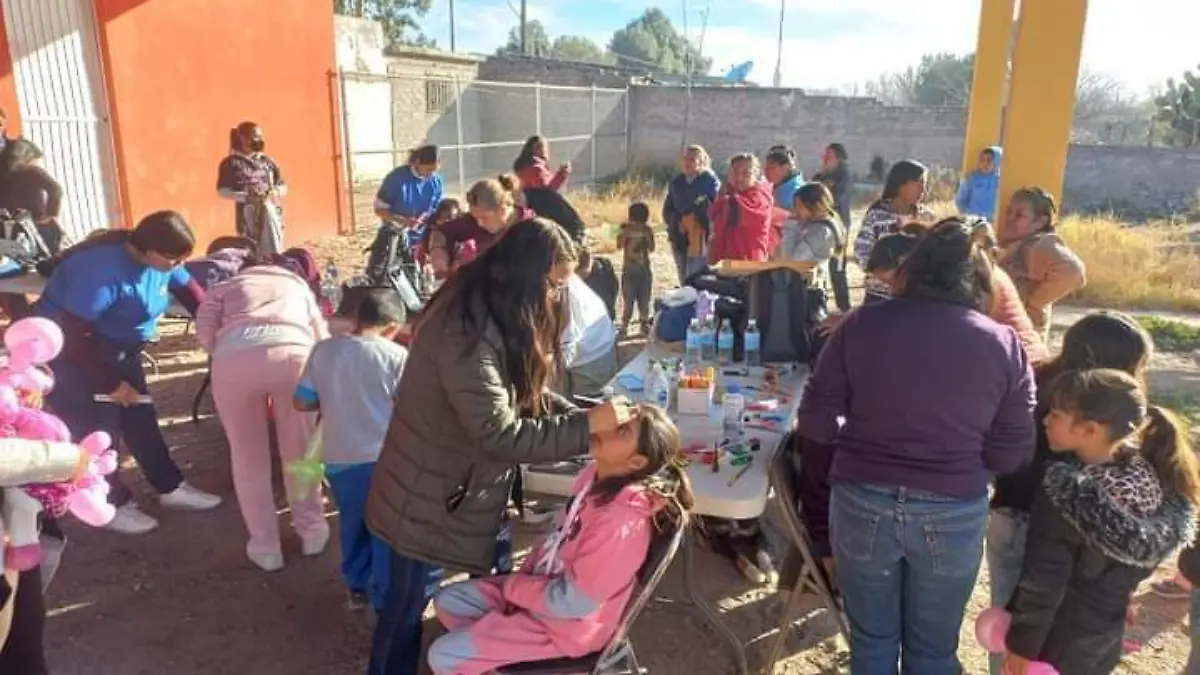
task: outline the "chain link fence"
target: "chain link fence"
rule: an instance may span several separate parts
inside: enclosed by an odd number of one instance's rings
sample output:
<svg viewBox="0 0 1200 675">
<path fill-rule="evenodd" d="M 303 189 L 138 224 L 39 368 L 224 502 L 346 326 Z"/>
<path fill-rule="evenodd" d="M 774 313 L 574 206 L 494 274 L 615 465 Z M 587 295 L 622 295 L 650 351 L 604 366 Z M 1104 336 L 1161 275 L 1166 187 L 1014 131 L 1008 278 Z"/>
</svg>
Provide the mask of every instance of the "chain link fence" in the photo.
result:
<svg viewBox="0 0 1200 675">
<path fill-rule="evenodd" d="M 439 145 L 447 196 L 462 195 L 473 182 L 512 170 L 512 164 L 528 136 L 537 134 L 547 140 L 552 171 L 565 162 L 572 164 L 571 185 L 578 186 L 594 183 L 624 172 L 628 165 L 629 102 L 627 89 L 557 86 L 458 79 L 431 75 L 375 74 L 342 71 L 339 76 L 342 104 L 342 127 L 350 193 L 352 197 L 351 228 L 374 227 L 373 201 L 380 182 L 389 171 L 405 162 L 410 149 L 426 143 Z"/>
</svg>

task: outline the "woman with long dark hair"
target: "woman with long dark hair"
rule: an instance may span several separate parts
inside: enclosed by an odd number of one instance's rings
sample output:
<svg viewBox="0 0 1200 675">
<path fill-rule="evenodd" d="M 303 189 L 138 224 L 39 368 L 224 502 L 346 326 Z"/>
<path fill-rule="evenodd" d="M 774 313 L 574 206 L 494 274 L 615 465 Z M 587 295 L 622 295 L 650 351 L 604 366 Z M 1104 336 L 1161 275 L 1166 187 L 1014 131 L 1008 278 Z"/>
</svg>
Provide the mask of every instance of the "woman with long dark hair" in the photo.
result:
<svg viewBox="0 0 1200 675">
<path fill-rule="evenodd" d="M 230 130 L 230 153 L 220 164 L 218 170 L 217 190 L 220 197 L 236 202 L 235 216 L 236 234 L 256 241 L 259 252 L 265 255 L 280 253 L 284 250 L 284 226 L 279 199 L 286 194 L 287 187 L 277 163 L 265 153 L 265 142 L 261 128 L 253 122 L 245 121 Z"/>
<path fill-rule="evenodd" d="M 571 174 L 571 165 L 568 163 L 561 166 L 553 175 L 548 167 L 549 157 L 548 145 L 545 139 L 536 135 L 528 138 L 513 165 L 513 171 L 526 189 L 541 188 L 547 188 L 557 191 L 561 189 Z"/>
<path fill-rule="evenodd" d="M 1001 250 L 999 262 L 1013 280 L 1036 329 L 1042 334 L 1043 339 L 1048 339 L 1053 303 L 1086 285 L 1086 269 L 1084 264 L 1056 232 L 1058 209 L 1054 196 L 1037 187 L 1020 189 L 1014 193 L 1008 204 L 1003 223 L 998 233 Z"/>
<path fill-rule="evenodd" d="M 51 365 L 57 384 L 47 397 L 48 407 L 64 421 L 75 439 L 96 431 L 105 431 L 123 442 L 165 506 L 183 510 L 208 510 L 220 505 L 220 498 L 187 485 L 161 433 L 156 406 L 151 400 L 141 357 L 145 346 L 157 337 L 158 323 L 168 310 L 172 296 L 192 315 L 204 297 L 204 291 L 182 265 L 195 248 L 195 236 L 180 214 L 163 210 L 144 217 L 133 230 L 104 231 L 65 251 L 34 308 L 36 314 L 52 319 L 62 327 L 65 339 L 62 353 Z M 115 472 L 108 477 L 112 487 L 110 498 L 118 512 L 109 529 L 137 535 L 157 528 L 157 521 L 137 508 L 130 492 Z"/>
<path fill-rule="evenodd" d="M 1034 381 L 1025 352 L 1015 333 L 984 315 L 990 301 L 989 264 L 973 240 L 970 227 L 956 218 L 935 225 L 901 266 L 898 297 L 850 311 L 829 338 L 803 396 L 797 419 L 797 432 L 812 443 L 806 446 L 805 466 L 829 466 L 831 542 L 851 631 L 851 673 L 895 673 L 900 659 L 905 673 L 956 675 L 962 671 L 956 654 L 964 609 L 974 587 L 982 556 L 988 513 L 988 484 L 993 476 L 1014 472 L 1031 457 L 1034 439 Z"/>
<path fill-rule="evenodd" d="M 844 227 L 848 229 L 851 225 L 852 177 L 849 170 L 847 151 L 842 143 L 830 143 L 824 153 L 820 172 L 814 177 L 814 181 L 824 183 L 834 198 L 837 213 Z M 835 255 L 829 262 L 829 270 L 835 298 L 839 310 L 845 313 L 850 307 L 849 288 L 846 273 L 850 247 L 846 246 L 839 255 Z"/>
<path fill-rule="evenodd" d="M 934 221 L 933 213 L 921 203 L 926 191 L 927 168 L 919 162 L 907 159 L 898 161 L 889 169 L 881 197 L 869 206 L 854 242 L 854 254 L 860 265 L 865 266 L 875 242 L 884 235 L 898 233 L 911 223 L 925 228 Z M 886 297 L 891 292 L 888 285 L 868 274 L 864 283 L 867 292 Z"/>
<path fill-rule="evenodd" d="M 393 418 L 376 467 L 367 508 L 367 525 L 393 548 L 390 589 L 377 624 L 369 672 L 373 675 L 416 675 L 419 661 L 422 612 L 444 568 L 487 575 L 496 564 L 497 545 L 518 464 L 564 460 L 587 452 L 591 435 L 613 430 L 635 414 L 628 401 L 621 398 L 584 412 L 548 393 L 547 387 L 561 364 L 560 340 L 565 322 L 564 292 L 577 263 L 575 246 L 561 227 L 539 218 L 516 223 L 477 260 L 456 272 L 430 301 L 418 325 L 394 407 Z"/>
</svg>

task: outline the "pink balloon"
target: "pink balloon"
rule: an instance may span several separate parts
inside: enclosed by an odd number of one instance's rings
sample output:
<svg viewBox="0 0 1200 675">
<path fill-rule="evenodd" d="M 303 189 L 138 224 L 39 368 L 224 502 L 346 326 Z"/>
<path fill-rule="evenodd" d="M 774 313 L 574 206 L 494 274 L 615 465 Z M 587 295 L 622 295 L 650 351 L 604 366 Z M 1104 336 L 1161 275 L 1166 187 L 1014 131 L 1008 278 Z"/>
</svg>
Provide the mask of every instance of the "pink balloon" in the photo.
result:
<svg viewBox="0 0 1200 675">
<path fill-rule="evenodd" d="M 1005 638 L 1011 622 L 1011 615 L 1001 607 L 990 607 L 982 612 L 976 620 L 975 629 L 977 641 L 990 653 L 998 654 L 1006 651 Z"/>
<path fill-rule="evenodd" d="M 4 343 L 14 358 L 18 357 L 25 360 L 25 366 L 36 363 L 45 363 L 53 359 L 61 352 L 63 345 L 63 334 L 60 328 L 54 321 L 40 317 L 30 317 L 13 323 L 5 332 Z"/>
<path fill-rule="evenodd" d="M 102 431 L 98 431 L 90 434 L 83 438 L 79 444 L 94 457 L 99 457 L 112 448 L 112 440 L 109 433 Z"/>
</svg>

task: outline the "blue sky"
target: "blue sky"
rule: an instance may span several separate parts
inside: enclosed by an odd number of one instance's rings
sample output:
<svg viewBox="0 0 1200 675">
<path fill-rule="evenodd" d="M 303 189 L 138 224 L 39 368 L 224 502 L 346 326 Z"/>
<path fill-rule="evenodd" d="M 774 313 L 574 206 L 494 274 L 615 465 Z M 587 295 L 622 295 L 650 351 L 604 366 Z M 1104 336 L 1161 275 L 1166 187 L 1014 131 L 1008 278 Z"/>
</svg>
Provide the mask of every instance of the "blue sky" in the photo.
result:
<svg viewBox="0 0 1200 675">
<path fill-rule="evenodd" d="M 916 63 L 924 52 L 969 52 L 974 46 L 980 0 L 786 0 L 783 59 L 783 85 L 821 89 L 845 89 Z M 1200 2 L 1180 0 L 1090 0 L 1084 48 L 1084 67 L 1114 77 L 1137 95 L 1200 64 L 1195 32 L 1200 23 Z M 774 71 L 780 0 L 688 0 L 688 34 L 698 42 L 705 4 L 711 5 L 703 52 L 714 61 L 713 71 L 722 71 L 750 59 L 756 63 L 751 79 L 770 84 Z M 651 3 L 632 0 L 527 0 L 529 18 L 541 20 L 552 37 L 563 34 L 584 35 L 604 46 L 614 31 L 642 13 Z M 456 0 L 458 49 L 489 53 L 501 45 L 517 20 L 514 10 L 520 0 Z M 434 8 L 423 20 L 424 31 L 446 49 L 449 45 L 448 0 L 434 0 Z M 684 21 L 683 0 L 671 0 L 657 4 L 682 29 Z"/>
</svg>

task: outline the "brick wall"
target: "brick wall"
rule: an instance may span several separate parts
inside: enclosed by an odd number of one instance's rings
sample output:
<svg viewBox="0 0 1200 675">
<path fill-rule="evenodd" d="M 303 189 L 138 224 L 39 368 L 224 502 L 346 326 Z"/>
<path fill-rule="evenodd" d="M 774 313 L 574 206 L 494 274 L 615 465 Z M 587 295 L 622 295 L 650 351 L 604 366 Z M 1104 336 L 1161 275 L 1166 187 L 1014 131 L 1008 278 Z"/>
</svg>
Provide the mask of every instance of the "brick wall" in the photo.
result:
<svg viewBox="0 0 1200 675">
<path fill-rule="evenodd" d="M 1072 209 L 1095 210 L 1109 210 L 1155 216 L 1162 216 L 1191 210 L 1200 198 L 1200 149 L 1072 145 L 1068 157 L 1065 185 L 1065 203 Z"/>
</svg>

